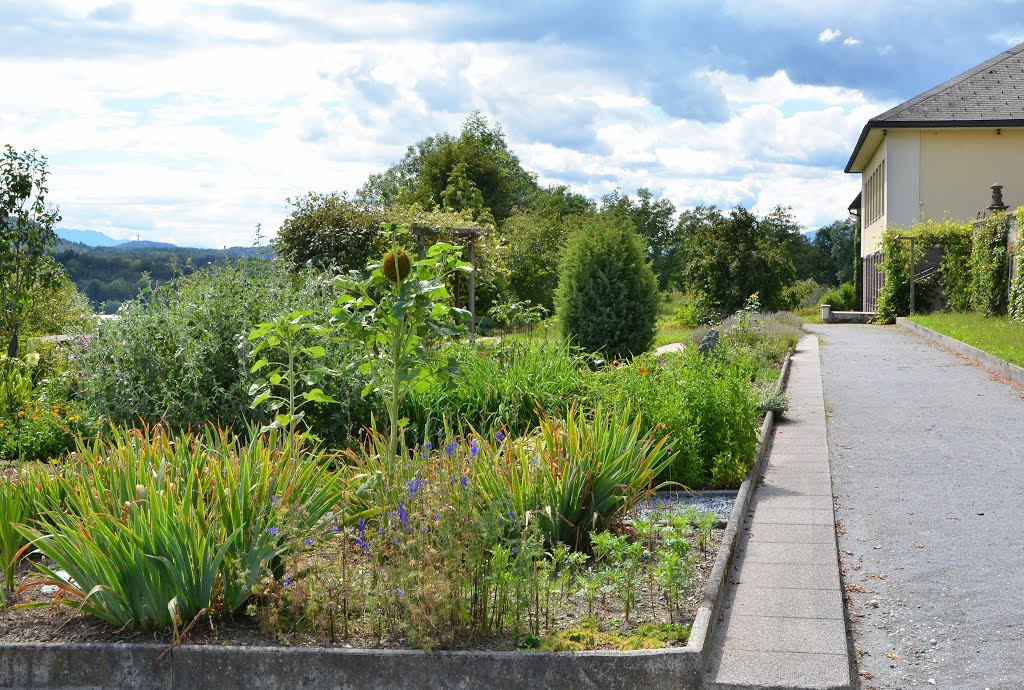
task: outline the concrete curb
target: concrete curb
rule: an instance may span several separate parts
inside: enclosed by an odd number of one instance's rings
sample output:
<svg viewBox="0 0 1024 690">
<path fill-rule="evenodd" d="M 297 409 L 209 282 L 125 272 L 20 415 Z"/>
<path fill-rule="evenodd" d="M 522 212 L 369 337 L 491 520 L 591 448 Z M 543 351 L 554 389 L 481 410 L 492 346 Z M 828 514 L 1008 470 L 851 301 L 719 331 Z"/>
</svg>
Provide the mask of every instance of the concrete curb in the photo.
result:
<svg viewBox="0 0 1024 690">
<path fill-rule="evenodd" d="M 897 317 L 896 323 L 898 327 L 922 337 L 946 349 L 950 350 L 992 370 L 1000 376 L 1007 379 L 1016 384 L 1024 385 L 1024 368 L 1005 361 L 982 350 L 918 324 L 904 317 Z"/>
<path fill-rule="evenodd" d="M 758 450 L 754 463 L 740 487 L 706 588 L 704 598 L 693 623 L 687 647 L 699 650 L 701 677 L 709 660 L 714 631 L 724 596 L 726 580 L 734 560 L 740 532 L 757 484 L 763 474 L 766 462 L 766 443 L 775 421 L 775 413 L 768 410 L 761 427 L 758 442 Z M 776 386 L 776 392 L 784 388 L 790 366 L 790 355 L 786 356 Z"/>
<path fill-rule="evenodd" d="M 735 556 L 738 536 L 756 486 L 764 471 L 766 443 L 776 416 L 769 410 L 761 426 L 757 456 L 739 490 L 686 647 L 661 650 L 542 653 L 516 652 L 395 650 L 327 648 L 254 647 L 198 645 L 181 647 L 156 670 L 152 664 L 167 648 L 161 644 L 70 644 L 16 643 L 0 645 L 0 688 L 44 688 L 48 690 L 93 690 L 112 688 L 131 690 L 171 690 L 216 687 L 220 690 L 270 690 L 284 687 L 379 690 L 426 687 L 447 690 L 466 690 L 474 688 L 585 689 L 613 688 L 700 689 L 729 570 Z M 788 354 L 777 381 L 777 391 L 784 387 L 791 363 Z"/>
</svg>

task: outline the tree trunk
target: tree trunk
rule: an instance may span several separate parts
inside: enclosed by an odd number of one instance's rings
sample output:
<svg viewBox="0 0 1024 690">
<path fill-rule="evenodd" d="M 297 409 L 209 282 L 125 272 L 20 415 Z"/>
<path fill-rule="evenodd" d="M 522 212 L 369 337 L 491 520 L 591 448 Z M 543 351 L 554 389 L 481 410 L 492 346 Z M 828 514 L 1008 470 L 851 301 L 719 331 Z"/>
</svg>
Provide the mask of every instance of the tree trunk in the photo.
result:
<svg viewBox="0 0 1024 690">
<path fill-rule="evenodd" d="M 18 353 L 18 328 L 16 327 L 12 330 L 7 350 L 7 356 L 12 359 L 16 358 Z"/>
</svg>

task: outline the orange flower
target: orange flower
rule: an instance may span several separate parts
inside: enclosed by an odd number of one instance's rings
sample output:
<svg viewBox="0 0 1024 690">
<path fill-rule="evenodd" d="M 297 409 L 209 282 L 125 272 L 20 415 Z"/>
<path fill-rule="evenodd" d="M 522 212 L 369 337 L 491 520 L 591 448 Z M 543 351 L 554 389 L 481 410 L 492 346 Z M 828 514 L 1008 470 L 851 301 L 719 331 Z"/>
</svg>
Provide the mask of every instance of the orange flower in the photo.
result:
<svg viewBox="0 0 1024 690">
<path fill-rule="evenodd" d="M 646 373 L 646 369 L 642 369 L 642 368 L 637 371 L 637 375 L 640 376 L 645 376 L 647 372 Z"/>
</svg>

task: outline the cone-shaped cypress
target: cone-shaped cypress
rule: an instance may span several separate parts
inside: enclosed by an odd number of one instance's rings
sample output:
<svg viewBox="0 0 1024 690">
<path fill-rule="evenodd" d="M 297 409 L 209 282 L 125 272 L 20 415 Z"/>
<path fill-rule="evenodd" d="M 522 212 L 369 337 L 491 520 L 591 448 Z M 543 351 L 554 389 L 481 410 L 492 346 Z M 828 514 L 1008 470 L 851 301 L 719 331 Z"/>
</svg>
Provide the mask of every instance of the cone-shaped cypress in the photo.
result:
<svg viewBox="0 0 1024 690">
<path fill-rule="evenodd" d="M 601 353 L 609 359 L 627 358 L 641 354 L 651 347 L 655 332 L 657 312 L 657 279 L 645 257 L 645 245 L 628 220 L 614 214 L 604 214 L 575 233 L 570 239 L 562 256 L 556 306 L 563 335 L 584 350 Z"/>
</svg>

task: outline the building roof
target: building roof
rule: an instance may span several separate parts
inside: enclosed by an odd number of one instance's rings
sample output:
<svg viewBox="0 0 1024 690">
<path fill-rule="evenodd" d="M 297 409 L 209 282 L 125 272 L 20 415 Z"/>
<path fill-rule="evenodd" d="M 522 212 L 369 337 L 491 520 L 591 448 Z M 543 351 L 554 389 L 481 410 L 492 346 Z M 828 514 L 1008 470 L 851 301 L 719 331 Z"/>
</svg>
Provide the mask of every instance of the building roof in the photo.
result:
<svg viewBox="0 0 1024 690">
<path fill-rule="evenodd" d="M 846 168 L 846 172 L 862 172 L 868 160 L 858 160 L 864 154 L 872 153 L 881 139 L 881 130 L 902 127 L 944 127 L 1001 127 L 1024 126 L 1024 42 L 947 81 L 869 120 L 863 129 Z M 864 144 L 870 139 L 876 144 L 865 149 Z"/>
</svg>

